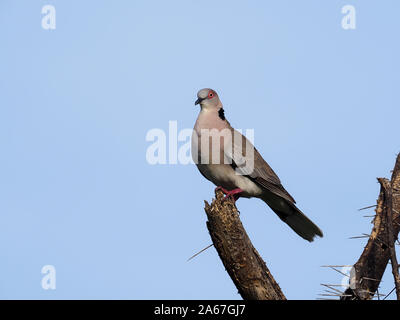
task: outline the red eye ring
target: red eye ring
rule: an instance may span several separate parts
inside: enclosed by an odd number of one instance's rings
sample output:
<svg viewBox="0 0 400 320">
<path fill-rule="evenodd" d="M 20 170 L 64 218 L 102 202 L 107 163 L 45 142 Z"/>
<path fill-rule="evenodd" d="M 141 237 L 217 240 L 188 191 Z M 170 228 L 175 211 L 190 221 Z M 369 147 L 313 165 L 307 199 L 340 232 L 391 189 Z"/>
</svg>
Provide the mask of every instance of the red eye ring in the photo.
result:
<svg viewBox="0 0 400 320">
<path fill-rule="evenodd" d="M 214 94 L 211 90 L 208 95 L 208 98 L 213 98 Z"/>
</svg>

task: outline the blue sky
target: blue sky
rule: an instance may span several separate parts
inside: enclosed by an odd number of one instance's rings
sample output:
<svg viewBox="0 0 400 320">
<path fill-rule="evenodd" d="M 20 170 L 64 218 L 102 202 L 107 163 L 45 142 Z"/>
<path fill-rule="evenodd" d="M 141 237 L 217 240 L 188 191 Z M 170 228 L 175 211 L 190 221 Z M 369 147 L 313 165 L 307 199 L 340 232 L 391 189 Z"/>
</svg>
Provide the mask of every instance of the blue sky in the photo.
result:
<svg viewBox="0 0 400 320">
<path fill-rule="evenodd" d="M 313 0 L 293 1 L 76 1 L 22 1 L 2 0 L 0 4 L 0 148 L 0 299 L 240 299 L 213 247 L 188 263 L 190 256 L 210 243 L 202 201 L 213 198 L 214 186 L 203 178 L 194 165 L 150 165 L 145 158 L 150 143 L 145 138 L 148 131 L 157 128 L 167 131 L 169 121 L 178 121 L 178 130 L 193 127 L 199 110 L 194 106 L 197 90 L 209 86 L 219 92 L 228 119 L 235 128 L 254 129 L 256 147 L 277 173 L 302 210 L 320 226 L 326 236 L 310 244 L 297 236 L 258 199 L 241 199 L 237 203 L 245 227 L 251 239 L 289 299 L 315 299 L 323 290 L 320 283 L 341 283 L 342 275 L 320 267 L 327 264 L 348 265 L 357 260 L 366 241 L 347 239 L 371 231 L 370 220 L 361 216 L 374 212 L 356 210 L 375 203 L 379 190 L 376 177 L 388 177 L 400 148 L 398 121 L 400 116 L 399 101 L 400 48 L 398 40 L 400 4 L 396 1 L 323 1 Z M 357 21 L 355 31 L 341 28 L 342 6 L 355 5 Z M 56 30 L 43 30 L 41 8 L 48 3 L 56 8 Z M 56 290 L 44 290 L 41 285 L 43 265 L 53 265 L 56 270 Z M 387 293 L 394 286 L 389 269 L 380 292 Z"/>
</svg>

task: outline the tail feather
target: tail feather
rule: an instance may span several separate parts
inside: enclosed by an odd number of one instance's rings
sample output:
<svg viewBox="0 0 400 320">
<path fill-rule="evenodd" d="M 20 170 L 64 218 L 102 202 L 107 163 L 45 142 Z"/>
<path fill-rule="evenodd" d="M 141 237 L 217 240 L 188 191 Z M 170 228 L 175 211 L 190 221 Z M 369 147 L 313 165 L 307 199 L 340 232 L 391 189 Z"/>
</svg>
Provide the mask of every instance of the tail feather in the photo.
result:
<svg viewBox="0 0 400 320">
<path fill-rule="evenodd" d="M 272 197 L 268 196 L 262 198 L 267 204 L 279 217 L 283 221 L 300 236 L 306 240 L 312 242 L 315 236 L 323 237 L 323 234 L 319 227 L 312 222 L 308 217 L 297 208 L 295 204 L 288 201 L 279 197 Z"/>
</svg>

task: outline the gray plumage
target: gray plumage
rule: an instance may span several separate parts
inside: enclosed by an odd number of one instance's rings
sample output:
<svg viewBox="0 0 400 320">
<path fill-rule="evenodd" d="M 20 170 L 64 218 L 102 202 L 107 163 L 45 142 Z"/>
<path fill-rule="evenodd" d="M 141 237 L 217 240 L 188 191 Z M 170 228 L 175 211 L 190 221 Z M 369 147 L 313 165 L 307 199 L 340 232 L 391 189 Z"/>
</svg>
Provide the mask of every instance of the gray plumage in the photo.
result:
<svg viewBox="0 0 400 320">
<path fill-rule="evenodd" d="M 240 189 L 240 197 L 250 198 L 255 197 L 262 199 L 271 209 L 301 237 L 312 242 L 315 236 L 323 236 L 322 231 L 306 216 L 297 208 L 295 200 L 285 189 L 282 185 L 280 179 L 247 138 L 232 128 L 225 116 L 223 107 L 218 95 L 214 90 L 206 88 L 198 91 L 196 104 L 200 104 L 201 110 L 194 127 L 192 142 L 192 153 L 193 159 L 202 175 L 219 187 L 229 190 Z M 221 132 L 230 133 L 230 138 L 223 136 Z"/>
</svg>

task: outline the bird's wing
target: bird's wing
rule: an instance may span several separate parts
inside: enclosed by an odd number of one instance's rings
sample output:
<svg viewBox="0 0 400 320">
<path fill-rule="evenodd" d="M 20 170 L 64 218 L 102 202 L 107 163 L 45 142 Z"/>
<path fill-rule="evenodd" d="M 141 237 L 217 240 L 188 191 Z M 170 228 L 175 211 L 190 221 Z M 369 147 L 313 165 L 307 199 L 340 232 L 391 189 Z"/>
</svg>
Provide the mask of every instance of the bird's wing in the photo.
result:
<svg viewBox="0 0 400 320">
<path fill-rule="evenodd" d="M 224 152 L 226 156 L 232 160 L 232 166 L 238 173 L 246 176 L 263 188 L 293 203 L 296 203 L 294 199 L 283 187 L 279 178 L 253 145 L 248 139 L 236 130 L 232 129 L 233 135 L 233 139 L 232 148 L 225 147 Z M 251 163 L 255 164 L 252 167 Z"/>
</svg>

